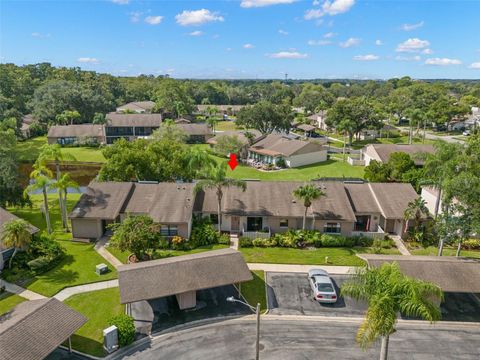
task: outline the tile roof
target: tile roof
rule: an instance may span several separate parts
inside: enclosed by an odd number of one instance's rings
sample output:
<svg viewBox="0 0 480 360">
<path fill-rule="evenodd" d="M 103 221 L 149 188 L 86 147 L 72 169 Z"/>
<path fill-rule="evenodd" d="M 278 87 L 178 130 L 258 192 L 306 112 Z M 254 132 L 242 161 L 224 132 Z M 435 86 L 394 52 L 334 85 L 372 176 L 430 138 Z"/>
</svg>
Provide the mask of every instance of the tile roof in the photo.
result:
<svg viewBox="0 0 480 360">
<path fill-rule="evenodd" d="M 131 114 L 121 114 L 112 112 L 107 114 L 106 117 L 107 122 L 105 126 L 107 127 L 111 126 L 118 127 L 133 127 L 137 126 L 146 127 L 159 127 L 162 122 L 162 115 L 160 114 L 139 113 Z"/>
<path fill-rule="evenodd" d="M 200 253 L 180 256 L 119 266 L 118 271 L 121 303 L 130 303 L 138 301 L 158 298 L 183 293 L 189 291 L 211 288 L 248 281 L 253 278 L 241 253 L 229 248 L 218 250 L 208 251 Z"/>
<path fill-rule="evenodd" d="M 62 137 L 104 137 L 104 129 L 103 125 L 83 124 L 78 124 L 76 125 L 55 125 L 50 127 L 48 133 L 47 137 L 51 137 L 55 138 Z"/>
<path fill-rule="evenodd" d="M 88 320 L 82 315 L 58 300 L 54 298 L 48 298 L 46 299 L 27 301 L 20 304 L 10 311 L 0 317 L 0 360 L 39 360 L 43 359 L 53 351 L 84 324 Z"/>
<path fill-rule="evenodd" d="M 326 151 L 326 148 L 319 143 L 313 140 L 311 141 L 292 139 L 282 135 L 270 134 L 252 145 L 249 149 L 249 151 L 265 155 L 276 156 L 283 156 L 287 157 L 290 156 L 322 151 Z"/>
</svg>

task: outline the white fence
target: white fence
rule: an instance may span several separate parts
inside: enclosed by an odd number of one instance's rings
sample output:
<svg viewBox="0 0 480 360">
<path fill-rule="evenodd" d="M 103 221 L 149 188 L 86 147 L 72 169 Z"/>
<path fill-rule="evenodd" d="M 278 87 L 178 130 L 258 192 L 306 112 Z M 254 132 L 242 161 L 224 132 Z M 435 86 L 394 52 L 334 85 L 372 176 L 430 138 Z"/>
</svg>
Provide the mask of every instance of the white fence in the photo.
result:
<svg viewBox="0 0 480 360">
<path fill-rule="evenodd" d="M 386 235 L 386 234 L 383 229 L 379 226 L 376 232 L 364 231 L 354 231 L 352 232 L 352 236 L 362 236 L 370 238 L 384 240 Z"/>
<path fill-rule="evenodd" d="M 247 231 L 243 230 L 241 235 L 247 237 L 251 239 L 262 238 L 267 239 L 271 237 L 271 233 L 270 228 L 268 228 L 268 232 L 260 231 Z"/>
</svg>

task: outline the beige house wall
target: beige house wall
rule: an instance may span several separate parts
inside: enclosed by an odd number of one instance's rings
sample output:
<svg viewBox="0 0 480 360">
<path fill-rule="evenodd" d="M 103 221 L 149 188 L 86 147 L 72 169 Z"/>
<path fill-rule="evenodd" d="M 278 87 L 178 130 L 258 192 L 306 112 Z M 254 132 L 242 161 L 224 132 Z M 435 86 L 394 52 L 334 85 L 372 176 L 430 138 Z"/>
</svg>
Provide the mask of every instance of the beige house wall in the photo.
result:
<svg viewBox="0 0 480 360">
<path fill-rule="evenodd" d="M 323 151 L 314 152 L 306 154 L 296 155 L 291 156 L 285 158 L 285 163 L 286 161 L 287 166 L 292 168 L 327 161 L 327 150 L 321 150 Z"/>
<path fill-rule="evenodd" d="M 314 229 L 319 231 L 323 233 L 324 229 L 324 225 L 327 223 L 339 223 L 341 228 L 341 235 L 348 237 L 352 235 L 352 232 L 354 228 L 354 222 L 349 222 L 333 220 L 315 220 L 315 224 Z"/>
<path fill-rule="evenodd" d="M 368 166 L 370 163 L 370 161 L 375 160 L 381 163 L 382 163 L 382 161 L 372 146 L 367 146 L 363 149 L 362 150 L 362 158 L 365 162 L 365 166 Z"/>
<path fill-rule="evenodd" d="M 100 239 L 103 234 L 102 228 L 102 224 L 100 219 L 80 219 L 73 218 L 75 219 L 71 219 L 72 230 L 72 234 L 73 238 L 78 238 L 83 239 L 81 238 L 94 239 Z"/>
</svg>

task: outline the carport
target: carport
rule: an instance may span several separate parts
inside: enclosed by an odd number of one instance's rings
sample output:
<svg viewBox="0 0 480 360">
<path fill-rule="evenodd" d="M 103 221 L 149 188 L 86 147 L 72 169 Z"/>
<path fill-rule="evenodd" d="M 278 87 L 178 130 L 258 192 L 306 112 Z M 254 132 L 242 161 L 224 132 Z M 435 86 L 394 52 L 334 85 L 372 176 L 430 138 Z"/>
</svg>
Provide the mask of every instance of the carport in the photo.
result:
<svg viewBox="0 0 480 360">
<path fill-rule="evenodd" d="M 68 339 L 70 348 L 70 336 L 82 326 L 87 320 L 84 316 L 72 309 L 55 298 L 48 298 L 23 302 L 10 311 L 0 317 L 0 360 L 38 360 L 43 359 L 55 350 L 59 346 Z"/>
</svg>

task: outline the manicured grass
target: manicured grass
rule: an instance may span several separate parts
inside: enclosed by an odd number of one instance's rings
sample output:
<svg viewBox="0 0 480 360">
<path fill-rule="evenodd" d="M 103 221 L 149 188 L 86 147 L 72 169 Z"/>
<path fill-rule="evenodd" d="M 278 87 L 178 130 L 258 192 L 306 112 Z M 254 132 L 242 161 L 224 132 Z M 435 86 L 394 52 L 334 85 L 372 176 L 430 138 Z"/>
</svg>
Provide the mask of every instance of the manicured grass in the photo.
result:
<svg viewBox="0 0 480 360">
<path fill-rule="evenodd" d="M 246 301 L 252 306 L 256 307 L 256 303 L 260 303 L 261 309 L 263 311 L 267 309 L 265 286 L 265 275 L 264 271 L 252 271 L 253 280 L 241 284 L 241 292 Z"/>
<path fill-rule="evenodd" d="M 52 296 L 61 290 L 66 287 L 112 279 L 117 277 L 117 273 L 113 266 L 107 263 L 106 260 L 96 253 L 93 244 L 77 243 L 71 241 L 71 233 L 65 233 L 61 227 L 61 221 L 57 199 L 55 194 L 50 194 L 49 199 L 50 213 L 52 222 L 53 234 L 54 238 L 65 248 L 66 254 L 60 263 L 54 268 L 47 272 L 29 279 L 22 278 L 22 274 L 13 274 L 6 270 L 3 272 L 6 280 L 19 282 L 22 286 L 46 296 Z M 18 216 L 28 221 L 41 230 L 45 230 L 46 226 L 42 215 L 39 209 L 42 199 L 42 195 L 32 195 L 31 198 L 33 204 L 32 208 L 15 209 L 13 208 L 8 209 Z M 95 273 L 95 265 L 106 262 L 109 267 L 110 272 L 100 276 Z M 68 208 L 71 209 L 79 198 L 81 194 L 69 194 Z"/>
<path fill-rule="evenodd" d="M 216 244 L 218 245 L 212 245 L 202 246 L 195 249 L 183 251 L 184 250 L 165 250 L 159 251 L 167 257 L 185 255 L 204 252 L 206 251 L 222 249 L 228 247 L 227 245 Z M 132 252 L 127 251 L 120 251 L 117 247 L 111 246 L 107 248 L 109 252 L 113 255 L 123 263 L 127 263 L 128 257 Z"/>
<path fill-rule="evenodd" d="M 17 143 L 17 154 L 20 161 L 27 162 L 34 162 L 39 155 L 41 146 L 47 144 L 47 136 L 41 136 Z M 66 147 L 62 148 L 62 153 L 73 155 L 76 159 L 77 162 L 104 162 L 106 161 L 102 153 L 100 148 L 90 147 Z"/>
<path fill-rule="evenodd" d="M 370 248 L 357 247 L 353 248 L 329 248 L 307 249 L 279 248 L 281 247 L 267 248 L 251 247 L 253 248 L 242 248 L 240 249 L 247 263 L 266 263 L 289 264 L 316 265 L 358 266 L 366 265 L 363 260 L 356 256 L 357 253 L 367 253 L 372 252 Z M 381 253 L 388 254 L 400 254 L 396 248 L 390 249 L 383 249 Z M 326 257 L 328 257 L 328 263 L 326 263 Z"/>
<path fill-rule="evenodd" d="M 352 148 L 357 150 L 362 148 L 369 144 L 408 144 L 408 136 L 400 136 L 398 137 L 380 138 L 374 139 L 354 141 L 352 143 Z M 426 139 L 423 143 L 423 136 L 419 137 L 413 137 L 413 144 L 433 144 L 437 140 Z M 340 142 L 330 141 L 328 145 L 335 147 L 342 148 L 343 144 Z M 343 143 L 343 136 L 336 134 L 328 134 L 329 137 L 335 138 L 341 140 Z"/>
<path fill-rule="evenodd" d="M 17 305 L 25 301 L 26 301 L 26 299 L 15 294 L 11 294 L 11 293 L 6 292 L 1 295 L 0 296 L 0 315 L 4 314 L 12 309 Z"/>
<path fill-rule="evenodd" d="M 101 290 L 75 295 L 65 300 L 65 303 L 85 316 L 88 320 L 72 337 L 72 347 L 76 350 L 100 357 L 104 355 L 103 348 L 103 329 L 107 328 L 109 319 L 114 316 L 124 312 L 124 306 L 120 304 L 119 288 L 111 288 L 109 289 Z"/>
<path fill-rule="evenodd" d="M 410 252 L 414 255 L 419 255 L 436 256 L 438 252 L 438 248 L 433 246 L 425 248 L 410 250 Z M 460 255 L 461 256 L 463 257 L 480 258 L 480 251 L 476 250 L 461 250 Z M 449 247 L 445 247 L 443 251 L 443 255 L 448 256 L 455 256 L 456 254 L 456 248 Z"/>
<path fill-rule="evenodd" d="M 216 124 L 215 129 L 215 130 L 222 131 L 226 131 L 237 130 L 240 128 L 237 128 L 236 123 L 233 121 L 220 121 Z"/>
</svg>

